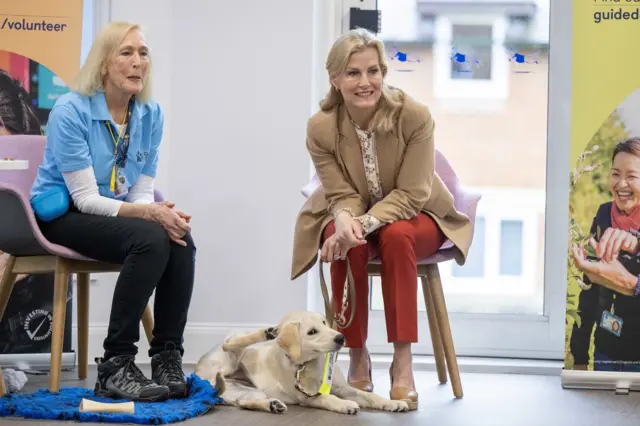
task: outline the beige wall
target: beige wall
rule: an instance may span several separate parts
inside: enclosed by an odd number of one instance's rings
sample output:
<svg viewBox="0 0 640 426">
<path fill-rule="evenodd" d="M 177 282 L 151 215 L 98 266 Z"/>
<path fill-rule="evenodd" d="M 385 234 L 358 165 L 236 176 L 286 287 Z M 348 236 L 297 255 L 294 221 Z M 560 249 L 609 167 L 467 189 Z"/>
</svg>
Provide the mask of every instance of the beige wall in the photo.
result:
<svg viewBox="0 0 640 426">
<path fill-rule="evenodd" d="M 501 108 L 492 112 L 476 111 L 464 114 L 454 111 L 435 99 L 433 91 L 433 58 L 429 50 L 414 47 L 401 49 L 411 58 L 419 58 L 421 63 L 406 65 L 391 60 L 387 82 L 401 88 L 430 107 L 436 122 L 436 145 L 448 158 L 463 182 L 471 186 L 493 187 L 505 186 L 544 189 L 546 168 L 548 73 L 548 64 L 546 56 L 539 56 L 540 64 L 530 66 L 533 72 L 525 74 L 509 73 L 509 98 Z M 400 72 L 396 69 L 411 67 L 415 72 Z"/>
</svg>

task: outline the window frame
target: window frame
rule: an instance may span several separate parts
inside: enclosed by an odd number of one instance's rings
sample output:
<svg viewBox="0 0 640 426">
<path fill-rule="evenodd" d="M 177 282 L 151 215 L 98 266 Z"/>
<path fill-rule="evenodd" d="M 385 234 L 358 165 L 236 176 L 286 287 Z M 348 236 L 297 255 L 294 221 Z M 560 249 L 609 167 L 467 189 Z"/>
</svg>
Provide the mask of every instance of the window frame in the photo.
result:
<svg viewBox="0 0 640 426">
<path fill-rule="evenodd" d="M 435 17 L 435 41 L 433 45 L 434 69 L 433 88 L 436 99 L 465 101 L 470 100 L 480 101 L 489 100 L 502 102 L 507 100 L 509 93 L 509 71 L 510 67 L 507 53 L 503 45 L 507 33 L 508 25 L 507 19 L 504 15 L 496 14 L 470 15 L 454 14 L 441 14 Z M 453 25 L 479 25 L 477 24 L 492 26 L 492 43 L 491 78 L 487 80 L 473 79 L 456 79 L 451 77 L 452 58 L 451 60 Z"/>
</svg>

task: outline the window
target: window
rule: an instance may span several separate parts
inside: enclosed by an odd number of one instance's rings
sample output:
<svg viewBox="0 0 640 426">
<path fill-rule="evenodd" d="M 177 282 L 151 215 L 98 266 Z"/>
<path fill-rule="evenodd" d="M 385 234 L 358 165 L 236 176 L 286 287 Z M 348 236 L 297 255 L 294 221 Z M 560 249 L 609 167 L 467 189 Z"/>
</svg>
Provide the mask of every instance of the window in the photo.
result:
<svg viewBox="0 0 640 426">
<path fill-rule="evenodd" d="M 452 27 L 452 44 L 451 79 L 491 80 L 492 56 L 492 37 L 493 27 L 490 25 L 470 25 L 454 24 Z"/>
<path fill-rule="evenodd" d="M 523 229 L 524 225 L 521 220 L 503 220 L 501 223 L 500 248 L 500 275 L 522 276 L 523 252 Z"/>
<path fill-rule="evenodd" d="M 507 25 L 505 16 L 481 15 L 444 14 L 436 16 L 433 34 L 433 89 L 435 97 L 445 102 L 449 101 L 449 110 L 462 112 L 461 104 L 465 106 L 465 112 L 475 112 L 499 108 L 508 97 L 509 63 L 507 52 L 503 46 Z"/>
</svg>

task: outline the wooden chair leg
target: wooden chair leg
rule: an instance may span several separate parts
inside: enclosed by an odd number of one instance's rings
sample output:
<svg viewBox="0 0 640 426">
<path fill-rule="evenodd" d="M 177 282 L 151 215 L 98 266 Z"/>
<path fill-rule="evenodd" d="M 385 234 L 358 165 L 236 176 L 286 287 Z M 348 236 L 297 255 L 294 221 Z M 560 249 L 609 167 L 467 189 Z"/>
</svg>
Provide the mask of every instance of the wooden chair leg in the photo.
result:
<svg viewBox="0 0 640 426">
<path fill-rule="evenodd" d="M 444 295 L 442 284 L 437 264 L 432 264 L 427 267 L 427 278 L 430 285 L 430 293 L 432 297 L 444 349 L 445 356 L 448 368 L 454 395 L 457 398 L 462 398 L 463 394 L 460 376 L 453 341 Z"/>
<path fill-rule="evenodd" d="M 0 281 L 0 320 L 3 316 L 5 311 L 16 280 L 17 274 L 13 273 L 13 270 L 16 258 L 14 256 L 10 256 L 6 264 L 4 272 L 1 280 Z"/>
<path fill-rule="evenodd" d="M 425 304 L 434 354 L 438 378 L 440 383 L 443 384 L 447 383 L 446 363 L 445 362 L 443 345 L 433 301 L 433 297 L 430 290 L 428 280 L 426 276 L 420 276 L 421 279 Z"/>
<path fill-rule="evenodd" d="M 149 305 L 147 305 L 143 313 L 142 320 L 144 330 L 149 344 L 151 343 L 153 336 L 153 330 L 154 324 L 152 311 Z"/>
<path fill-rule="evenodd" d="M 77 330 L 78 351 L 78 379 L 85 380 L 88 376 L 88 361 L 89 327 L 89 311 L 90 289 L 90 273 L 77 273 L 77 317 L 78 331 Z"/>
<path fill-rule="evenodd" d="M 0 320 L 2 319 L 8 303 L 11 293 L 12 292 L 17 274 L 13 273 L 13 269 L 15 262 L 15 256 L 10 256 L 6 264 L 4 273 L 0 282 Z M 1 397 L 7 394 L 2 370 L 0 367 L 0 397 Z"/>
<path fill-rule="evenodd" d="M 59 392 L 60 386 L 61 363 L 67 299 L 68 284 L 70 273 L 69 267 L 65 259 L 58 258 L 56 265 L 54 285 L 53 308 L 53 319 L 51 345 L 50 391 L 54 393 Z"/>
</svg>

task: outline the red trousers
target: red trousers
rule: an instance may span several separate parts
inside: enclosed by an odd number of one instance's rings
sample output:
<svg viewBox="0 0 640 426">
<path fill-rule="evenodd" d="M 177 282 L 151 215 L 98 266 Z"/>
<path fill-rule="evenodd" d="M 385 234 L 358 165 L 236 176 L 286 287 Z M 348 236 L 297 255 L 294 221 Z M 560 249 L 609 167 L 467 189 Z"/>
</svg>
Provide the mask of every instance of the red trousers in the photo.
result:
<svg viewBox="0 0 640 426">
<path fill-rule="evenodd" d="M 417 342 L 418 333 L 417 328 L 417 286 L 416 261 L 434 254 L 445 241 L 445 237 L 433 219 L 422 212 L 417 217 L 409 220 L 400 220 L 384 226 L 379 229 L 376 236 L 368 239 L 368 244 L 351 248 L 347 254 L 353 275 L 356 297 L 356 313 L 350 326 L 340 330 L 346 337 L 346 346 L 353 348 L 362 348 L 367 339 L 369 307 L 369 281 L 366 267 L 369 260 L 379 255 L 381 263 L 381 281 L 388 342 Z M 341 260 L 331 262 L 332 305 L 335 312 L 340 312 L 346 277 L 346 262 Z M 335 226 L 333 220 L 324 230 L 324 240 L 335 233 Z M 352 302 L 344 316 L 350 318 Z"/>
</svg>

